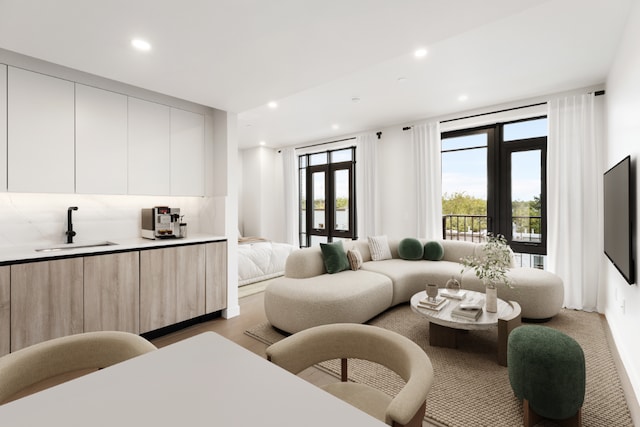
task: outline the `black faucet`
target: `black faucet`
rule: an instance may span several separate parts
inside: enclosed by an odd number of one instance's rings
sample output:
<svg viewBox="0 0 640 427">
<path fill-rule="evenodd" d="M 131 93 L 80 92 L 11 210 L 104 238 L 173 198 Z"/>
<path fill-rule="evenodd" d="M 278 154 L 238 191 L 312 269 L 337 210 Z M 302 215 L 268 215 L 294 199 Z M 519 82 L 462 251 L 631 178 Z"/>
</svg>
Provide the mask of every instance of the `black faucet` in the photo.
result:
<svg viewBox="0 0 640 427">
<path fill-rule="evenodd" d="M 68 208 L 67 217 L 67 229 L 66 233 L 67 237 L 67 243 L 73 243 L 73 237 L 77 234 L 75 233 L 77 232 L 73 231 L 72 216 L 72 211 L 74 210 L 78 210 L 78 207 L 73 206 Z"/>
</svg>

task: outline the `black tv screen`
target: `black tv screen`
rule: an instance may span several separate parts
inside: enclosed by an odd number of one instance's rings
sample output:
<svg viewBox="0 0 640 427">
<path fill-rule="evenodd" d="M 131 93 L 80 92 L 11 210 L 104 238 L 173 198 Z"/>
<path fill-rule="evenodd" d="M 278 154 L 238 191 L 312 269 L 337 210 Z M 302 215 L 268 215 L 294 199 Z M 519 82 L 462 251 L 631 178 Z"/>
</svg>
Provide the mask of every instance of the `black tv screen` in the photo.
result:
<svg viewBox="0 0 640 427">
<path fill-rule="evenodd" d="M 634 209 L 635 201 L 631 170 L 631 160 L 629 155 L 604 173 L 604 251 L 607 256 L 629 284 L 633 284 L 635 280 L 635 270 L 633 237 Z"/>
</svg>

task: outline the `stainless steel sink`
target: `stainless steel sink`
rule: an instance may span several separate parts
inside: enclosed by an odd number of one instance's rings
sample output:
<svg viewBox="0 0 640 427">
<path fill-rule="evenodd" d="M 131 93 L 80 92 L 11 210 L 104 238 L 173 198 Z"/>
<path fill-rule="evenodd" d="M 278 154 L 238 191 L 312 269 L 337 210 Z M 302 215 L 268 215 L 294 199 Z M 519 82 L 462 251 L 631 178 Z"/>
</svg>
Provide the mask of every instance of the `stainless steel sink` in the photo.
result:
<svg viewBox="0 0 640 427">
<path fill-rule="evenodd" d="M 70 250 L 76 249 L 89 248 L 109 246 L 118 245 L 118 244 L 113 242 L 107 241 L 100 241 L 102 242 L 84 243 L 77 243 L 65 244 L 51 247 L 35 249 L 36 252 L 50 252 Z"/>
</svg>

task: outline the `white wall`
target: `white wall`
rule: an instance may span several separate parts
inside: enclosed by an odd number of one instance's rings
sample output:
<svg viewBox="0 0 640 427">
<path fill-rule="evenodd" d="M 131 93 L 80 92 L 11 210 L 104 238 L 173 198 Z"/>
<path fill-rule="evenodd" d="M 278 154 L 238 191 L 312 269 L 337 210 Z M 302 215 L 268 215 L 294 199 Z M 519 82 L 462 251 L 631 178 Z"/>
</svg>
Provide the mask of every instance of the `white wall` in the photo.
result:
<svg viewBox="0 0 640 427">
<path fill-rule="evenodd" d="M 218 197 L 211 198 L 212 202 L 209 207 L 209 213 L 212 219 L 216 220 L 210 232 L 227 236 L 227 305 L 222 314 L 226 319 L 241 314 L 238 302 L 238 287 L 237 234 L 238 204 L 238 182 L 236 170 L 238 164 L 237 131 L 237 114 L 216 110 L 213 116 L 213 140 L 215 141 L 213 153 L 215 183 L 220 193 Z"/>
<path fill-rule="evenodd" d="M 607 92 L 606 97 L 608 122 L 607 169 L 626 156 L 631 154 L 632 162 L 636 170 L 636 192 L 640 187 L 638 180 L 638 161 L 640 157 L 640 5 L 637 1 L 627 23 L 626 29 L 607 80 Z M 640 323 L 640 287 L 636 284 L 629 286 L 612 264 L 606 261 L 606 302 L 605 313 L 618 349 L 637 396 L 640 396 L 640 341 L 637 330 Z M 635 242 L 640 241 L 640 212 L 636 204 L 636 219 Z M 636 248 L 636 277 L 638 277 L 637 261 L 638 253 Z"/>
<path fill-rule="evenodd" d="M 276 150 L 266 147 L 258 147 L 240 151 L 243 186 L 239 196 L 240 204 L 243 215 L 238 221 L 238 225 L 244 236 L 254 236 L 261 237 L 278 242 L 283 242 L 285 238 L 284 231 L 284 211 L 283 176 L 281 156 Z"/>
<path fill-rule="evenodd" d="M 240 151 L 242 187 L 240 191 L 240 205 L 239 227 L 245 236 L 255 236 L 264 237 L 276 241 L 285 241 L 283 171 L 281 154 L 276 150 L 264 147 L 257 147 Z M 415 175 L 411 146 L 411 131 L 404 131 L 400 125 L 382 129 L 382 137 L 378 141 L 378 177 L 380 204 L 380 211 L 378 215 L 378 229 L 389 236 L 398 238 L 416 235 L 416 208 L 414 196 L 416 190 Z M 362 240 L 368 236 L 359 236 Z"/>
</svg>

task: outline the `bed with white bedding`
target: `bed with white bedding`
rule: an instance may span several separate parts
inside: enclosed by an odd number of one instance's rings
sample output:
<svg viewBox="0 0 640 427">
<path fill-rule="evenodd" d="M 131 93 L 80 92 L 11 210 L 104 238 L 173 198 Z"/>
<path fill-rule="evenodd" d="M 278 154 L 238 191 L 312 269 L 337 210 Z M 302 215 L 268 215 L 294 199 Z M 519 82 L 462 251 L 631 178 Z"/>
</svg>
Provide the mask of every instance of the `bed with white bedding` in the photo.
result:
<svg viewBox="0 0 640 427">
<path fill-rule="evenodd" d="M 273 242 L 260 238 L 239 238 L 238 253 L 238 285 L 242 286 L 280 276 L 284 274 L 285 262 L 290 252 L 299 248 L 290 244 Z"/>
</svg>

